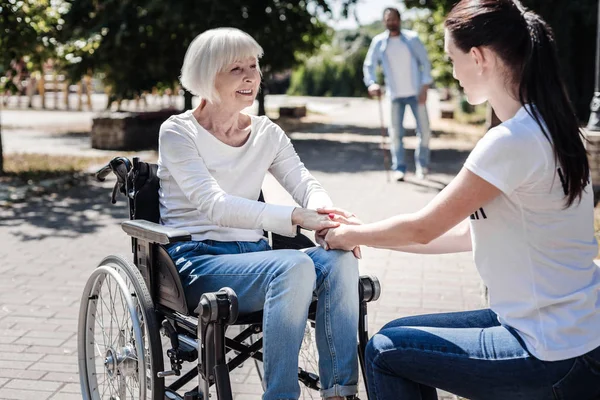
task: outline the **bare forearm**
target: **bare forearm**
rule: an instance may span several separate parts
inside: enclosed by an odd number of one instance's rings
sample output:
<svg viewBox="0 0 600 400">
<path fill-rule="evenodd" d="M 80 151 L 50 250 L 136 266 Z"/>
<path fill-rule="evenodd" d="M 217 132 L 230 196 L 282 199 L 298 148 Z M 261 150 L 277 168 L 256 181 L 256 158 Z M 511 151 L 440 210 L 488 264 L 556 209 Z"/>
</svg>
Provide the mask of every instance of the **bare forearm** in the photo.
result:
<svg viewBox="0 0 600 400">
<path fill-rule="evenodd" d="M 393 249 L 400 246 L 405 246 L 426 243 L 425 234 L 419 227 L 419 220 L 416 214 L 406 214 L 392 217 L 376 222 L 353 227 L 348 233 L 348 240 L 352 243 L 373 247 Z"/>
<path fill-rule="evenodd" d="M 396 246 L 390 249 L 402 252 L 424 254 L 445 254 L 452 253 L 467 252 L 472 250 L 472 246 L 469 223 L 466 219 L 465 221 L 439 237 L 426 244 L 412 244 L 401 246 Z"/>
</svg>

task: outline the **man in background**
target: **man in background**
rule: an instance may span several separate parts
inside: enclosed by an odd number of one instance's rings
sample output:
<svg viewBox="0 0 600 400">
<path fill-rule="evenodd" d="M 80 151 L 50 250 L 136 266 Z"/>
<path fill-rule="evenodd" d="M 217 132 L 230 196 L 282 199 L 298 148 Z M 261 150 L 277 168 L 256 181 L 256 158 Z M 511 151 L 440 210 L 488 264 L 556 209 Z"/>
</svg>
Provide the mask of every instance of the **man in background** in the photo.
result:
<svg viewBox="0 0 600 400">
<path fill-rule="evenodd" d="M 397 181 L 403 181 L 406 173 L 405 151 L 403 141 L 405 130 L 403 121 L 406 106 L 410 107 L 415 118 L 417 127 L 418 144 L 415 153 L 415 164 L 416 176 L 420 179 L 424 179 L 428 173 L 429 155 L 429 139 L 431 135 L 426 107 L 427 91 L 432 82 L 431 67 L 426 51 L 416 32 L 401 29 L 401 17 L 398 9 L 391 7 L 385 9 L 383 19 L 387 30 L 373 38 L 363 66 L 364 81 L 371 96 L 382 96 L 381 86 L 376 81 L 375 70 L 378 64 L 382 66 L 385 81 L 386 93 L 389 102 L 391 119 L 388 129 L 388 133 L 391 139 L 392 168 L 395 172 L 394 176 Z"/>
</svg>

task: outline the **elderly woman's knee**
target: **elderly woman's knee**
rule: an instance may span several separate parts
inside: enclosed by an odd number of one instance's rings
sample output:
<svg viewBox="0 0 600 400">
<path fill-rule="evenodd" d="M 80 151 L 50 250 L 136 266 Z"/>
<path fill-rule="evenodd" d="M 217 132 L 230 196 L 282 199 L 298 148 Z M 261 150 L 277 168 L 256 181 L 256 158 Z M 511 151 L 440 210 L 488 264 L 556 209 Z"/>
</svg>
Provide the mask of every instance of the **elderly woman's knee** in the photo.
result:
<svg viewBox="0 0 600 400">
<path fill-rule="evenodd" d="M 305 283 L 313 286 L 316 279 L 315 267 L 312 259 L 303 252 L 295 250 L 286 250 L 284 251 L 279 251 L 281 257 L 278 270 L 278 275 L 286 279 L 299 284 Z"/>
<path fill-rule="evenodd" d="M 318 260 L 320 265 L 327 270 L 327 275 L 331 277 L 340 276 L 346 279 L 358 282 L 359 275 L 358 270 L 358 261 L 352 252 L 340 250 L 322 250 L 322 252 L 319 256 Z"/>
</svg>

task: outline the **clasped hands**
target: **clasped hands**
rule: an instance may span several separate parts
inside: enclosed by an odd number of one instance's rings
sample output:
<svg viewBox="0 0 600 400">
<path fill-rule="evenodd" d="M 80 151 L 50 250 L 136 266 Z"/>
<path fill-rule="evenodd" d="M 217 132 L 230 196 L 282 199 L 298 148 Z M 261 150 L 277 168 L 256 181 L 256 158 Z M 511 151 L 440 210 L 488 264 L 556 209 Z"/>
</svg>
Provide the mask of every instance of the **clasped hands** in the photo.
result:
<svg viewBox="0 0 600 400">
<path fill-rule="evenodd" d="M 330 220 L 339 224 L 335 227 L 330 227 L 321 229 L 315 232 L 315 238 L 318 244 L 322 246 L 326 250 L 333 249 L 352 250 L 354 256 L 358 259 L 362 258 L 360 246 L 353 246 L 348 244 L 344 237 L 344 233 L 346 233 L 348 225 L 361 225 L 362 223 L 354 214 L 336 207 L 330 207 L 326 208 L 321 208 L 317 209 L 317 212 L 322 215 L 327 215 Z"/>
<path fill-rule="evenodd" d="M 339 249 L 352 251 L 356 258 L 361 258 L 361 251 L 359 246 L 349 244 L 347 237 L 348 229 L 350 225 L 361 225 L 362 223 L 354 214 L 336 207 L 327 207 L 314 210 L 297 207 L 292 211 L 292 224 L 297 225 L 310 230 L 314 230 L 317 243 L 327 250 L 332 249 Z"/>
</svg>

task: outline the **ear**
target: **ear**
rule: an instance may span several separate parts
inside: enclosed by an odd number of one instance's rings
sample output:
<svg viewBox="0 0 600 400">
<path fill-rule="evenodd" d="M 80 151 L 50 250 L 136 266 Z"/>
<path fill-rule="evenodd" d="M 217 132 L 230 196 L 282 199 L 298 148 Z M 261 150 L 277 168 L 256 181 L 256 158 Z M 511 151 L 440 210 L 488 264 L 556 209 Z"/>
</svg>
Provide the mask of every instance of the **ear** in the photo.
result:
<svg viewBox="0 0 600 400">
<path fill-rule="evenodd" d="M 484 46 L 480 47 L 474 47 L 470 49 L 470 54 L 474 61 L 478 69 L 479 75 L 483 74 L 484 70 L 489 69 L 492 65 L 496 61 L 495 54 L 489 47 Z"/>
</svg>

